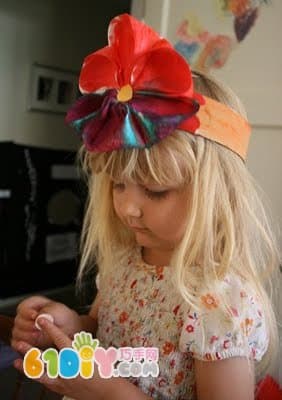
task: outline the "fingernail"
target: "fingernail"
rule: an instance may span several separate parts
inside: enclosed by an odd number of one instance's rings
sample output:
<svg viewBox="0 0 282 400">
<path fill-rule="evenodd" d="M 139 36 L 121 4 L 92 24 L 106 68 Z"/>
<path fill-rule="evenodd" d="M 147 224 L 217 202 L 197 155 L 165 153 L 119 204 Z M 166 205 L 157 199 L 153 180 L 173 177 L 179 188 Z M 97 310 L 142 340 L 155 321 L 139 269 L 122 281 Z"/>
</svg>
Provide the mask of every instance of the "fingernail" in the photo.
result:
<svg viewBox="0 0 282 400">
<path fill-rule="evenodd" d="M 43 327 L 46 326 L 46 319 L 42 318 L 38 319 L 37 323 L 38 325 Z"/>
<path fill-rule="evenodd" d="M 42 327 L 46 326 L 46 320 L 50 321 L 52 324 L 54 321 L 54 319 L 52 315 L 45 313 L 43 313 L 38 316 L 35 321 L 35 326 L 37 329 L 41 329 L 39 328 Z"/>
</svg>

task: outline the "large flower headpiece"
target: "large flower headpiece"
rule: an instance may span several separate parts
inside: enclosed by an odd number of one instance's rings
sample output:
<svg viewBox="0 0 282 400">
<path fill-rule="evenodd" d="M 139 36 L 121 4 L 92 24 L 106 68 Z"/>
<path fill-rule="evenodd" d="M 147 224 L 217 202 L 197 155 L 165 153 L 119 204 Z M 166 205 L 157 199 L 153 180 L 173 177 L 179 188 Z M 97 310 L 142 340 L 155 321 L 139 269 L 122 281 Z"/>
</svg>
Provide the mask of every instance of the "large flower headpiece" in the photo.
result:
<svg viewBox="0 0 282 400">
<path fill-rule="evenodd" d="M 223 105 L 194 92 L 193 80 L 190 68 L 187 62 L 172 46 L 168 41 L 162 38 L 151 28 L 126 13 L 113 19 L 110 23 L 108 33 L 108 46 L 101 49 L 87 56 L 83 63 L 79 79 L 80 90 L 82 95 L 68 112 L 65 121 L 75 127 L 81 135 L 87 151 L 105 152 L 123 148 L 142 148 L 149 147 L 170 134 L 178 128 L 183 129 L 193 134 L 200 134 L 218 142 L 218 124 L 210 124 L 210 119 L 217 104 L 231 110 Z M 213 129 L 201 129 L 201 114 L 203 118 L 203 126 Z M 240 116 L 233 112 L 236 125 Z M 223 134 L 224 145 L 231 148 L 227 143 Z M 222 119 L 226 109 L 221 110 Z M 227 125 L 231 116 L 227 116 Z"/>
<path fill-rule="evenodd" d="M 74 126 L 81 134 L 86 147 L 90 151 L 108 151 L 125 147 L 148 147 L 165 137 L 175 130 L 182 121 L 189 119 L 190 128 L 193 133 L 199 126 L 199 122 L 195 115 L 199 108 L 199 102 L 203 102 L 202 97 L 194 93 L 193 82 L 189 66 L 182 56 L 178 54 L 167 40 L 161 38 L 149 27 L 131 16 L 124 14 L 113 19 L 110 24 L 108 35 L 109 45 L 87 56 L 83 64 L 79 80 L 80 91 L 86 95 L 80 98 L 72 109 L 68 112 L 66 120 Z"/>
</svg>

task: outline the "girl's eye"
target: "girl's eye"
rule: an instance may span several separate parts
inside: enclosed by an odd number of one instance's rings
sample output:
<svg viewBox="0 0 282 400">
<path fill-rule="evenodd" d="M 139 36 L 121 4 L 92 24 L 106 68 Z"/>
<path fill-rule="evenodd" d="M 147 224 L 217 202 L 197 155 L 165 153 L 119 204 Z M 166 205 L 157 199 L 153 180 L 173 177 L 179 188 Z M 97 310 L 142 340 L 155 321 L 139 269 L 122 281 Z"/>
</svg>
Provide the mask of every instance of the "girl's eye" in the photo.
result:
<svg viewBox="0 0 282 400">
<path fill-rule="evenodd" d="M 145 189 L 146 196 L 153 200 L 156 199 L 161 199 L 165 198 L 168 194 L 168 190 L 158 191 L 154 191 L 147 189 Z"/>
<path fill-rule="evenodd" d="M 124 183 L 120 183 L 116 182 L 116 184 L 114 181 L 113 185 L 113 189 L 116 190 L 123 190 L 125 188 L 125 184 Z"/>
<path fill-rule="evenodd" d="M 169 191 L 168 189 L 162 190 L 154 190 L 143 187 L 145 195 L 149 198 L 153 200 L 163 199 L 164 198 L 168 195 Z M 121 192 L 125 190 L 126 186 L 126 184 L 121 182 L 113 182 L 112 186 L 113 190 Z"/>
</svg>

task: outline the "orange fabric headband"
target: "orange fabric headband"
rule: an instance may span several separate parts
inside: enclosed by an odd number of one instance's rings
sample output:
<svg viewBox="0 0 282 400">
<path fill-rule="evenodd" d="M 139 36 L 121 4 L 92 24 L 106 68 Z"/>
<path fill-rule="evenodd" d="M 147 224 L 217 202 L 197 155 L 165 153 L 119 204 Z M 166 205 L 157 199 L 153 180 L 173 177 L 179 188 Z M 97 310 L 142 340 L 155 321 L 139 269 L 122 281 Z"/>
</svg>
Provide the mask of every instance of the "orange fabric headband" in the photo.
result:
<svg viewBox="0 0 282 400">
<path fill-rule="evenodd" d="M 203 95 L 205 104 L 201 105 L 199 110 L 196 114 L 200 123 L 199 127 L 193 134 L 201 136 L 218 143 L 230 149 L 236 153 L 245 161 L 251 132 L 251 128 L 247 120 L 229 107 L 217 101 Z M 188 132 L 191 133 L 186 127 L 184 121 L 179 128 Z"/>
</svg>

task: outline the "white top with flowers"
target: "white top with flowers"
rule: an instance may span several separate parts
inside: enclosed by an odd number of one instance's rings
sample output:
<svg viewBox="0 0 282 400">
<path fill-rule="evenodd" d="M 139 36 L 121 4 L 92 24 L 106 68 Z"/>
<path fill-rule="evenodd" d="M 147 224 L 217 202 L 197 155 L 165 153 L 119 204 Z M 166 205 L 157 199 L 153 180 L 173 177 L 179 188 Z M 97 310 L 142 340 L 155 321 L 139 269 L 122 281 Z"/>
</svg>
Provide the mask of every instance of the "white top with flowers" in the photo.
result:
<svg viewBox="0 0 282 400">
<path fill-rule="evenodd" d="M 116 266 L 114 275 L 100 285 L 99 291 L 101 296 L 101 301 L 98 314 L 98 326 L 97 337 L 102 347 L 157 347 L 159 351 L 159 377 L 151 377 L 127 378 L 145 393 L 155 399 L 196 399 L 195 380 L 193 358 L 209 361 L 222 359 L 235 356 L 246 356 L 257 361 L 261 359 L 268 346 L 268 337 L 263 314 L 258 300 L 246 282 L 243 283 L 239 277 L 228 277 L 222 283 L 222 289 L 228 301 L 233 323 L 219 311 L 219 300 L 210 292 L 202 291 L 200 297 L 203 306 L 200 314 L 189 307 L 177 292 L 172 283 L 170 266 L 163 267 L 147 265 L 142 259 L 140 247 L 136 247 L 121 264 Z"/>
</svg>

